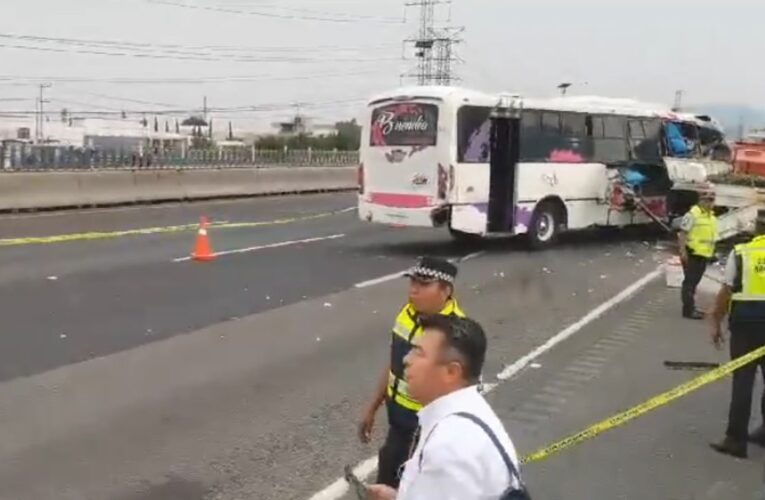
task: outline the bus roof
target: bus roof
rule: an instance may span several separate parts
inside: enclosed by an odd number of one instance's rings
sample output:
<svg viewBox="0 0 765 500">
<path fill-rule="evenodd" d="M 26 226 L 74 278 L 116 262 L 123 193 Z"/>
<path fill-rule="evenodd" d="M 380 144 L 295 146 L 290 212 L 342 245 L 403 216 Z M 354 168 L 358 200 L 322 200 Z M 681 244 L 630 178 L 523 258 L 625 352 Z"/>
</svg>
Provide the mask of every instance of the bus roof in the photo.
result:
<svg viewBox="0 0 765 500">
<path fill-rule="evenodd" d="M 581 113 L 625 115 L 629 116 L 659 118 L 691 122 L 698 125 L 722 130 L 720 124 L 710 117 L 688 113 L 675 112 L 667 105 L 642 101 L 631 98 L 619 98 L 599 96 L 560 96 L 552 98 L 525 98 L 519 95 L 525 109 L 532 109 Z M 394 89 L 377 95 L 368 101 L 369 106 L 393 100 L 431 99 L 453 104 L 470 104 L 484 106 L 495 106 L 499 101 L 501 95 L 513 95 L 509 93 L 488 93 L 456 86 L 410 86 Z"/>
<path fill-rule="evenodd" d="M 403 87 L 392 90 L 376 95 L 368 101 L 368 105 L 372 105 L 389 100 L 398 100 L 423 98 L 430 99 L 435 99 L 445 101 L 454 101 L 467 102 L 484 105 L 495 105 L 498 100 L 498 95 L 491 94 L 455 86 L 411 86 L 409 87 Z"/>
<path fill-rule="evenodd" d="M 720 122 L 708 115 L 689 113 L 679 112 L 675 114 L 680 120 L 693 123 L 702 128 L 709 128 L 723 132 L 724 128 Z"/>
<path fill-rule="evenodd" d="M 616 98 L 597 96 L 563 96 L 547 99 L 532 99 L 524 100 L 524 108 L 531 109 L 551 110 L 598 114 L 611 114 L 646 117 L 659 117 L 664 116 L 670 111 L 668 107 L 659 104 L 649 103 L 627 98 Z"/>
</svg>

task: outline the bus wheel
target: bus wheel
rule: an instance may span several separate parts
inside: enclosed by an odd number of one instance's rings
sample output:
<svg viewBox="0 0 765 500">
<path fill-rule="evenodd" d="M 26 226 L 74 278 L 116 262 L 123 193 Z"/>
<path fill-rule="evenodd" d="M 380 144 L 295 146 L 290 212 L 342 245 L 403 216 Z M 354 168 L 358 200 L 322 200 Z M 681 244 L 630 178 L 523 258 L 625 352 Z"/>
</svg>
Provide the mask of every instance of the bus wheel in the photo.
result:
<svg viewBox="0 0 765 500">
<path fill-rule="evenodd" d="M 528 231 L 528 237 L 529 243 L 532 249 L 542 249 L 553 245 L 556 241 L 559 235 L 562 225 L 563 216 L 560 208 L 557 204 L 550 202 L 544 202 L 535 209 Z"/>
</svg>

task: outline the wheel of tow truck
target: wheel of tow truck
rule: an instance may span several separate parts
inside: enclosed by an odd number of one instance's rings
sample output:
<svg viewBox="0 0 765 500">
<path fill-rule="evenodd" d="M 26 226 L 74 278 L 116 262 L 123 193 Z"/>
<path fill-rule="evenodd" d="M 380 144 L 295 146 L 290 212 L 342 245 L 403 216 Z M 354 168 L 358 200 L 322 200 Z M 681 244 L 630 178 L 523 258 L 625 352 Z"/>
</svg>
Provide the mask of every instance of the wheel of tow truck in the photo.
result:
<svg viewBox="0 0 765 500">
<path fill-rule="evenodd" d="M 552 245 L 556 242 L 561 231 L 562 221 L 562 216 L 560 208 L 557 204 L 550 202 L 545 202 L 537 206 L 531 220 L 527 235 L 530 247 L 536 250 L 546 248 Z"/>
</svg>

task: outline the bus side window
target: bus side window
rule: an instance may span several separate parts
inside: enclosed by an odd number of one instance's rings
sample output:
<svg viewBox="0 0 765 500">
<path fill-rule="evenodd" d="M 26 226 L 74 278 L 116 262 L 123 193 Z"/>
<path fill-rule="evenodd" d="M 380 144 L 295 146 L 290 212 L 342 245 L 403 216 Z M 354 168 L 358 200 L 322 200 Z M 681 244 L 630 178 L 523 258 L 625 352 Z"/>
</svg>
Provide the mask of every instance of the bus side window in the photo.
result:
<svg viewBox="0 0 765 500">
<path fill-rule="evenodd" d="M 581 162 L 588 161 L 592 156 L 592 142 L 588 133 L 588 116 L 582 113 L 561 112 L 562 133 L 565 142 L 565 146 L 559 149 L 556 155 L 561 161 L 576 162 Z"/>
<path fill-rule="evenodd" d="M 529 162 L 538 161 L 543 161 L 546 157 L 545 151 L 543 147 L 544 140 L 542 136 L 541 113 L 533 110 L 523 110 L 521 117 L 520 146 L 520 161 L 525 161 Z"/>
<path fill-rule="evenodd" d="M 489 161 L 490 151 L 490 141 L 491 123 L 490 116 L 491 108 L 487 107 L 473 106 L 462 106 L 458 111 L 457 117 L 458 139 L 458 163 L 485 163 Z"/>
<path fill-rule="evenodd" d="M 560 114 L 556 112 L 542 112 L 542 133 L 546 135 L 560 135 L 561 131 Z"/>
<path fill-rule="evenodd" d="M 544 111 L 542 114 L 542 133 L 539 138 L 539 142 L 535 147 L 541 160 L 551 162 L 562 161 L 559 157 L 561 151 L 566 149 L 566 141 L 562 134 L 561 125 L 561 114 L 557 112 L 552 112 Z"/>
<path fill-rule="evenodd" d="M 631 121 L 630 140 L 633 158 L 648 163 L 657 163 L 661 161 L 661 121 L 658 119 L 644 119 L 640 121 Z"/>
<path fill-rule="evenodd" d="M 592 138 L 597 139 L 601 139 L 605 137 L 604 132 L 604 119 L 601 117 L 589 116 L 589 119 L 592 125 L 591 124 L 590 134 Z"/>
<path fill-rule="evenodd" d="M 626 133 L 627 125 L 625 117 L 607 115 L 603 116 L 593 117 L 593 139 L 594 147 L 593 160 L 600 163 L 610 164 L 628 161 L 629 157 L 628 150 Z M 600 129 L 601 122 L 603 132 L 601 138 L 597 135 Z"/>
</svg>

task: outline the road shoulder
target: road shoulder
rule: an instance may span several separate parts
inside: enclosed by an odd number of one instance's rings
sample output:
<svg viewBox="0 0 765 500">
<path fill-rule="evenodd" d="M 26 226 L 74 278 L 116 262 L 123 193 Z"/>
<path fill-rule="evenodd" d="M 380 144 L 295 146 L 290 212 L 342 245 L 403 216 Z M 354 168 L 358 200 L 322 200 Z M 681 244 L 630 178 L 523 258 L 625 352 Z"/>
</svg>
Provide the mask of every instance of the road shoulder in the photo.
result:
<svg viewBox="0 0 765 500">
<path fill-rule="evenodd" d="M 663 361 L 699 361 L 723 363 L 728 360 L 726 352 L 714 351 L 708 340 L 708 327 L 705 323 L 685 320 L 679 316 L 679 291 L 655 282 L 634 298 L 590 325 L 572 342 L 562 346 L 539 360 L 540 367 L 526 372 L 516 381 L 490 395 L 492 403 L 506 423 L 520 451 L 527 453 L 575 433 L 697 376 L 702 372 L 668 370 Z M 525 473 L 539 498 L 604 499 L 740 499 L 761 498 L 763 490 L 763 450 L 751 445 L 749 460 L 737 460 L 716 454 L 708 447 L 708 442 L 721 439 L 725 428 L 731 383 L 728 377 L 620 427 L 539 462 L 525 465 Z M 713 286 L 707 283 L 700 299 L 703 304 L 710 304 Z M 756 425 L 760 417 L 755 407 L 751 425 Z M 763 389 L 757 386 L 755 396 Z"/>
</svg>

